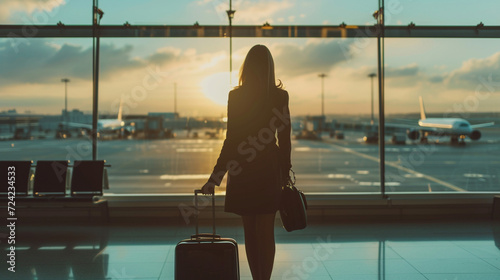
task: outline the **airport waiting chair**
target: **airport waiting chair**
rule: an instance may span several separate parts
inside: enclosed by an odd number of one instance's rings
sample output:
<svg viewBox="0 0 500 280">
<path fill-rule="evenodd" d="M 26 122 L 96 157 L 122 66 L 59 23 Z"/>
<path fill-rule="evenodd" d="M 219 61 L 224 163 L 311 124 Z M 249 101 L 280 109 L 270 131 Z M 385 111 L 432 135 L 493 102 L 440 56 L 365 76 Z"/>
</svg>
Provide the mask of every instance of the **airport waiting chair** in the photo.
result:
<svg viewBox="0 0 500 280">
<path fill-rule="evenodd" d="M 68 167 L 69 161 L 37 161 L 36 165 L 33 192 L 34 197 L 43 197 L 66 196 L 66 178 Z"/>
<path fill-rule="evenodd" d="M 103 193 L 103 180 L 104 168 L 105 160 L 98 160 L 94 161 L 88 160 L 78 160 L 73 163 L 73 168 L 70 193 L 71 191 L 71 196 L 94 196 L 96 195 L 101 196 Z"/>
<path fill-rule="evenodd" d="M 0 161 L 0 197 L 9 197 L 8 193 L 13 189 L 8 189 L 13 185 L 15 188 L 15 196 L 27 196 L 28 194 L 30 172 L 32 161 Z M 12 181 L 12 184 L 8 183 Z"/>
<path fill-rule="evenodd" d="M 73 165 L 70 193 L 73 201 L 88 202 L 92 202 L 93 204 L 101 207 L 101 216 L 104 217 L 107 222 L 109 222 L 109 210 L 107 200 L 100 198 L 103 194 L 103 183 L 105 160 L 76 160 Z"/>
</svg>

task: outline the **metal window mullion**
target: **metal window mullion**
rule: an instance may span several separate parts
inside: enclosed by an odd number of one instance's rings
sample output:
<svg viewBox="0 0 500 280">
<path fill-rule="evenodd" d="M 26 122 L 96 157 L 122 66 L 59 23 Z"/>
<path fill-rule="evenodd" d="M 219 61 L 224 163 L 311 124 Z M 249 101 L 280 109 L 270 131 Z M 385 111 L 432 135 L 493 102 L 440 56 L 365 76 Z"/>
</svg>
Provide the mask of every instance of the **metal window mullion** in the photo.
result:
<svg viewBox="0 0 500 280">
<path fill-rule="evenodd" d="M 265 29 L 261 26 L 237 26 L 231 25 L 231 37 L 251 38 L 256 37 L 283 38 L 358 38 L 362 37 L 377 38 L 379 30 L 376 25 L 348 25 L 344 27 L 338 26 L 272 26 Z M 229 26 L 217 26 L 213 25 L 201 26 L 174 25 L 170 26 L 148 25 L 127 26 L 121 25 L 99 25 L 99 37 L 114 38 L 130 38 L 177 37 L 224 38 Z M 393 38 L 500 38 L 500 26 L 383 26 L 384 37 Z M 26 37 L 26 29 L 32 28 L 36 29 L 36 33 L 30 34 L 29 38 L 89 38 L 95 36 L 94 25 L 64 25 L 60 26 L 48 25 L 31 26 L 27 25 L 0 25 L 0 38 L 9 38 L 13 40 Z"/>
<path fill-rule="evenodd" d="M 379 147 L 380 188 L 381 193 L 382 197 L 386 198 L 385 185 L 385 129 L 384 90 L 384 32 L 385 27 L 384 24 L 384 0 L 379 0 L 379 7 L 378 22 L 379 30 L 377 38 L 378 64 L 378 72 L 379 94 L 379 127 L 378 131 Z"/>
</svg>

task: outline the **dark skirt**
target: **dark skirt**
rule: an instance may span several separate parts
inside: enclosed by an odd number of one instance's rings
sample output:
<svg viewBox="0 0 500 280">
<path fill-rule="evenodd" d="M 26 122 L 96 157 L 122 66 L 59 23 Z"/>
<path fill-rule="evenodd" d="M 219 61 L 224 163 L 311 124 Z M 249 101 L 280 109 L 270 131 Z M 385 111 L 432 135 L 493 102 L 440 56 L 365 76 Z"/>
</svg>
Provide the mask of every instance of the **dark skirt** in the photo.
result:
<svg viewBox="0 0 500 280">
<path fill-rule="evenodd" d="M 241 165 L 241 171 L 237 174 L 229 174 L 226 193 L 225 204 L 225 211 L 244 216 L 247 215 L 270 214 L 275 213 L 279 208 L 281 197 L 280 174 L 277 153 L 270 152 L 248 163 Z"/>
</svg>

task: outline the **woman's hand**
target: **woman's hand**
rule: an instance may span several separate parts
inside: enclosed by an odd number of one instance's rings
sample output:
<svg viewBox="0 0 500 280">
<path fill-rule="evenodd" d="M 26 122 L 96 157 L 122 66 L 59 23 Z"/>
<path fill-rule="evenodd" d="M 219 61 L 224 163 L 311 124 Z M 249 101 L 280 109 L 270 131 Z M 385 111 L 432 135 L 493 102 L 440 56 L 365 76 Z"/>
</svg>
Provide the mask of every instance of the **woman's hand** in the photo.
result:
<svg viewBox="0 0 500 280">
<path fill-rule="evenodd" d="M 206 182 L 208 183 L 204 183 L 206 184 L 201 188 L 202 194 L 208 195 L 209 194 L 214 194 L 215 184 L 210 182 Z"/>
</svg>

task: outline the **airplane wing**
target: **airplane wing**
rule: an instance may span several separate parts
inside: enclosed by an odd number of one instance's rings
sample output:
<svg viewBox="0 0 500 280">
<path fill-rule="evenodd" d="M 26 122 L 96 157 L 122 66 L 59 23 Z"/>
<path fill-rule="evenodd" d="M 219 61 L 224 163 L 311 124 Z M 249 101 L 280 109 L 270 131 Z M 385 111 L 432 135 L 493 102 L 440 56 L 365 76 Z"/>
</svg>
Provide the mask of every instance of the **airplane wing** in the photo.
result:
<svg viewBox="0 0 500 280">
<path fill-rule="evenodd" d="M 435 128 L 427 127 L 423 127 L 416 124 L 417 121 L 405 119 L 399 119 L 401 120 L 396 120 L 400 123 L 390 122 L 386 122 L 385 125 L 386 128 L 390 128 L 402 130 L 409 130 L 407 129 L 414 130 L 431 131 L 435 131 L 436 129 Z M 378 123 L 376 123 L 372 126 L 378 128 Z M 363 123 L 364 125 L 369 126 L 369 123 Z"/>
<path fill-rule="evenodd" d="M 436 132 L 440 129 L 439 128 L 433 127 L 417 126 L 409 129 L 415 129 L 415 130 L 431 132 Z"/>
<path fill-rule="evenodd" d="M 66 125 L 70 128 L 75 128 L 90 129 L 90 130 L 92 129 L 92 125 L 91 124 L 75 123 L 70 122 L 66 123 L 64 122 L 59 123 L 64 127 Z"/>
<path fill-rule="evenodd" d="M 387 128 L 394 128 L 408 130 L 428 131 L 433 132 L 437 131 L 437 128 L 433 127 L 426 127 L 420 126 L 417 124 L 415 124 L 415 121 L 411 120 L 407 120 L 403 122 L 407 122 L 405 124 L 401 123 L 386 123 L 385 126 Z"/>
<path fill-rule="evenodd" d="M 491 122 L 487 123 L 477 124 L 471 125 L 471 128 L 476 129 L 474 128 L 479 128 L 493 126 L 494 124 L 494 122 Z"/>
</svg>

